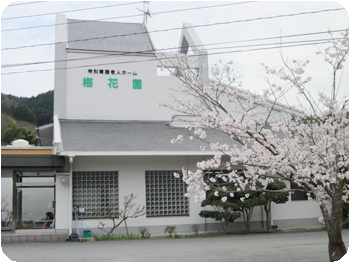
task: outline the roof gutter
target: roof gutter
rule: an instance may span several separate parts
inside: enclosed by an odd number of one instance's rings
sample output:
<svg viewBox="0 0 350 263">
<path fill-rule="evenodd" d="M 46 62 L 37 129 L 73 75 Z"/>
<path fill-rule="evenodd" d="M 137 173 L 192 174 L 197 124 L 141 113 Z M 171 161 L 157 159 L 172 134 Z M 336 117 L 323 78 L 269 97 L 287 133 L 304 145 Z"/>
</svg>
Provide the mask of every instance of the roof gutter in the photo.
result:
<svg viewBox="0 0 350 263">
<path fill-rule="evenodd" d="M 117 156 L 212 156 L 216 154 L 221 152 L 217 151 L 213 152 L 214 151 L 61 151 L 60 154 L 62 156 Z"/>
</svg>

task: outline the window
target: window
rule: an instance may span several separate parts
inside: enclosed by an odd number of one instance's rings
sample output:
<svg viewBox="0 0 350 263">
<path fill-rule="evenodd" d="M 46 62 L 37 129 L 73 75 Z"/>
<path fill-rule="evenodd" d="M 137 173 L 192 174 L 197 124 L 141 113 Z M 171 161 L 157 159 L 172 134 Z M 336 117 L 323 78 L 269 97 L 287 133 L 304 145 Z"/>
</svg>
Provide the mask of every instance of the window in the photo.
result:
<svg viewBox="0 0 350 263">
<path fill-rule="evenodd" d="M 291 193 L 291 199 L 292 201 L 301 200 L 308 200 L 307 194 L 305 192 L 301 191 L 295 191 Z M 291 184 L 291 189 L 300 189 L 296 184 L 292 183 Z"/>
<path fill-rule="evenodd" d="M 91 218 L 102 217 L 92 212 L 96 209 L 103 209 L 110 206 L 114 208 L 114 212 L 118 211 L 118 171 L 86 171 L 84 172 L 73 172 L 73 208 L 75 207 L 84 208 L 83 218 Z M 77 216 L 81 217 L 80 212 Z"/>
<path fill-rule="evenodd" d="M 186 192 L 186 184 L 180 179 L 175 178 L 173 174 L 176 171 L 146 171 L 146 217 L 165 216 L 189 216 L 189 210 L 188 199 L 184 195 Z"/>
<path fill-rule="evenodd" d="M 14 197 L 15 203 L 12 211 L 16 211 L 14 220 L 12 222 L 16 222 L 16 229 L 55 229 L 55 223 L 54 219 L 55 215 L 55 176 L 27 176 L 22 173 L 17 172 L 15 177 L 16 183 L 16 193 Z"/>
</svg>

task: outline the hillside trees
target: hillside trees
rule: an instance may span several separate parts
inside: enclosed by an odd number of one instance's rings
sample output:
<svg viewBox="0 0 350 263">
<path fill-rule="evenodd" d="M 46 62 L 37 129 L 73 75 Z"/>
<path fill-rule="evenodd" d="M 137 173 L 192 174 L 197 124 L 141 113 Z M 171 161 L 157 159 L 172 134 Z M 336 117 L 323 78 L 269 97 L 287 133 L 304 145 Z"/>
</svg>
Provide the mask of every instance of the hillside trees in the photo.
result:
<svg viewBox="0 0 350 263">
<path fill-rule="evenodd" d="M 6 136 L 4 135 L 7 123 L 11 118 L 17 120 L 18 124 L 31 130 L 35 126 L 41 126 L 47 124 L 52 123 L 53 117 L 53 91 L 48 91 L 48 92 L 37 95 L 39 96 L 28 98 L 22 97 L 18 97 L 10 95 L 1 94 L 1 101 L 2 123 L 1 130 L 2 140 L 5 136 L 6 145 L 13 139 L 10 138 L 15 138 L 19 137 L 12 130 L 7 131 Z M 34 142 L 32 138 L 30 142 Z M 30 133 L 26 131 L 27 135 Z"/>
<path fill-rule="evenodd" d="M 37 118 L 37 122 L 36 122 L 38 126 L 41 126 L 52 122 L 52 119 L 53 117 L 47 109 L 41 108 L 39 108 L 35 110 L 35 114 Z"/>
<path fill-rule="evenodd" d="M 46 124 L 52 123 L 53 115 L 53 91 L 48 91 L 48 92 L 40 94 L 35 97 L 28 98 L 22 97 L 18 97 L 10 95 L 1 94 L 1 112 L 7 114 L 15 119 L 35 123 L 38 127 Z"/>
<path fill-rule="evenodd" d="M 12 119 L 8 122 L 8 123 L 6 127 L 2 136 L 2 141 L 6 144 L 10 144 L 13 140 L 20 139 L 26 140 L 30 143 L 28 144 L 37 145 L 36 131 L 35 130 L 31 131 L 27 128 L 25 127 L 19 127 L 16 121 Z"/>
<path fill-rule="evenodd" d="M 37 119 L 37 118 L 33 112 L 34 111 L 31 111 L 27 105 L 23 104 L 19 104 L 16 108 L 14 112 L 14 116 L 17 120 L 21 120 L 29 122 L 36 123 Z"/>
<path fill-rule="evenodd" d="M 213 158 L 198 162 L 196 171 L 182 170 L 182 178 L 189 186 L 187 195 L 195 193 L 202 200 L 206 199 L 205 191 L 212 189 L 223 190 L 213 182 L 204 180 L 205 170 L 229 170 L 228 175 L 218 175 L 237 186 L 237 190 L 230 193 L 244 191 L 248 185 L 250 191 L 263 192 L 286 192 L 292 190 L 275 190 L 267 189 L 268 184 L 278 179 L 295 184 L 306 193 L 309 199 L 317 202 L 323 216 L 319 219 L 325 223 L 329 241 L 328 251 L 330 261 L 340 260 L 347 251 L 342 238 L 342 211 L 344 204 L 348 204 L 349 194 L 349 134 L 348 99 L 337 98 L 337 77 L 347 59 L 349 47 L 348 29 L 336 38 L 330 33 L 330 44 L 321 54 L 330 67 L 332 77 L 328 94 L 320 93 L 317 99 L 313 97 L 307 88 L 312 79 L 304 76 L 309 60 L 284 61 L 284 68 L 277 69 L 264 65 L 268 78 L 269 89 L 264 90 L 262 94 L 254 94 L 238 87 L 231 67 L 231 63 L 212 66 L 213 83 L 203 84 L 200 76 L 187 62 L 187 57 L 181 54 L 172 67 L 179 69 L 176 75 L 184 85 L 178 90 L 193 98 L 187 101 L 175 97 L 172 104 L 161 104 L 179 113 L 192 116 L 194 121 L 188 124 L 187 134 L 181 136 L 184 140 L 171 140 L 176 143 L 186 142 L 186 137 L 199 139 L 213 151 Z M 232 139 L 231 145 L 207 141 L 205 131 L 202 127 L 214 129 Z M 287 105 L 281 110 L 281 103 L 291 91 L 295 91 L 302 106 L 303 112 Z M 235 172 L 236 165 L 243 165 L 245 169 L 243 175 Z M 305 116 L 312 116 L 309 120 L 305 121 Z M 279 112 L 290 112 L 287 114 L 275 114 Z M 327 209 L 329 203 L 331 208 Z"/>
</svg>

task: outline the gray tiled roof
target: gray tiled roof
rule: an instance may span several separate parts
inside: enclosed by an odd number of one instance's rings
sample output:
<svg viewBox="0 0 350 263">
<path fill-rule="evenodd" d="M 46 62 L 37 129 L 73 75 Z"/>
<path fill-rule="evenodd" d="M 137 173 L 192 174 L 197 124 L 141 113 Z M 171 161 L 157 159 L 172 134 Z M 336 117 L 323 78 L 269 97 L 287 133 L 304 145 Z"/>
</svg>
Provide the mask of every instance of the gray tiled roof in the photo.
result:
<svg viewBox="0 0 350 263">
<path fill-rule="evenodd" d="M 132 23 L 109 22 L 68 19 L 68 48 L 73 49 L 85 50 L 102 51 L 127 52 L 144 52 L 153 50 L 152 44 L 143 24 Z M 84 40 L 82 41 L 76 41 L 78 40 Z M 85 40 L 90 39 L 92 40 Z"/>
<path fill-rule="evenodd" d="M 171 128 L 167 126 L 167 122 L 128 122 L 118 121 L 114 122 L 90 121 L 84 121 L 60 120 L 62 135 L 63 151 L 116 151 L 120 152 L 127 151 L 141 152 L 154 151 L 171 151 L 178 152 L 183 151 L 196 152 L 200 151 L 199 147 L 204 144 L 197 140 L 192 140 L 186 139 L 182 144 L 176 143 L 174 144 L 169 141 L 181 134 L 185 137 L 188 133 L 187 129 Z M 232 143 L 233 141 L 227 136 L 213 130 L 206 130 L 207 138 L 210 142 Z M 206 145 L 207 151 L 210 151 Z"/>
</svg>

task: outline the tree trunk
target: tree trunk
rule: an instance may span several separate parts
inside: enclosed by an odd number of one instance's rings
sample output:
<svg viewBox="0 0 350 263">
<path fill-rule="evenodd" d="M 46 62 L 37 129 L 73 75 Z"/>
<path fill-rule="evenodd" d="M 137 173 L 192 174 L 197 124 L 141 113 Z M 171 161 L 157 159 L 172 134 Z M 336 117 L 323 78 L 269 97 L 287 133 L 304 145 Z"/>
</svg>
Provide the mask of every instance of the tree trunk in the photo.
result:
<svg viewBox="0 0 350 263">
<path fill-rule="evenodd" d="M 116 226 L 115 222 L 115 218 L 111 218 L 113 221 L 113 227 L 108 231 L 104 230 L 103 228 L 99 228 L 102 230 L 107 233 L 107 238 L 111 235 L 116 228 L 124 221 L 122 219 Z"/>
<path fill-rule="evenodd" d="M 271 206 L 271 202 L 269 207 L 268 204 L 264 205 L 264 208 L 266 216 L 266 226 L 267 232 L 270 232 L 270 224 L 271 226 L 270 220 L 269 213 L 270 215 Z"/>
<path fill-rule="evenodd" d="M 346 248 L 342 238 L 342 210 L 343 204 L 342 195 L 342 191 L 338 189 L 335 189 L 335 193 L 332 199 L 331 215 L 329 215 L 326 205 L 323 203 L 320 205 L 326 226 L 327 231 L 329 240 L 328 248 L 329 254 L 329 260 L 332 262 L 340 260 L 346 253 Z"/>
<path fill-rule="evenodd" d="M 129 235 L 127 224 L 125 219 L 124 221 L 127 235 L 128 237 Z"/>
<path fill-rule="evenodd" d="M 224 220 L 224 222 L 221 221 L 222 227 L 226 236 L 227 233 L 227 227 L 229 222 L 228 221 L 225 217 Z"/>
<path fill-rule="evenodd" d="M 250 222 L 249 224 L 250 217 L 249 212 L 250 212 L 249 208 L 243 208 L 242 213 L 243 211 L 243 215 L 244 223 L 248 233 L 250 233 Z"/>
<path fill-rule="evenodd" d="M 331 262 L 337 261 L 341 259 L 346 253 L 346 248 L 342 238 L 342 229 L 337 227 L 338 228 L 334 228 L 329 231 L 327 229 L 329 240 L 328 250 L 329 252 L 329 258 Z"/>
</svg>

